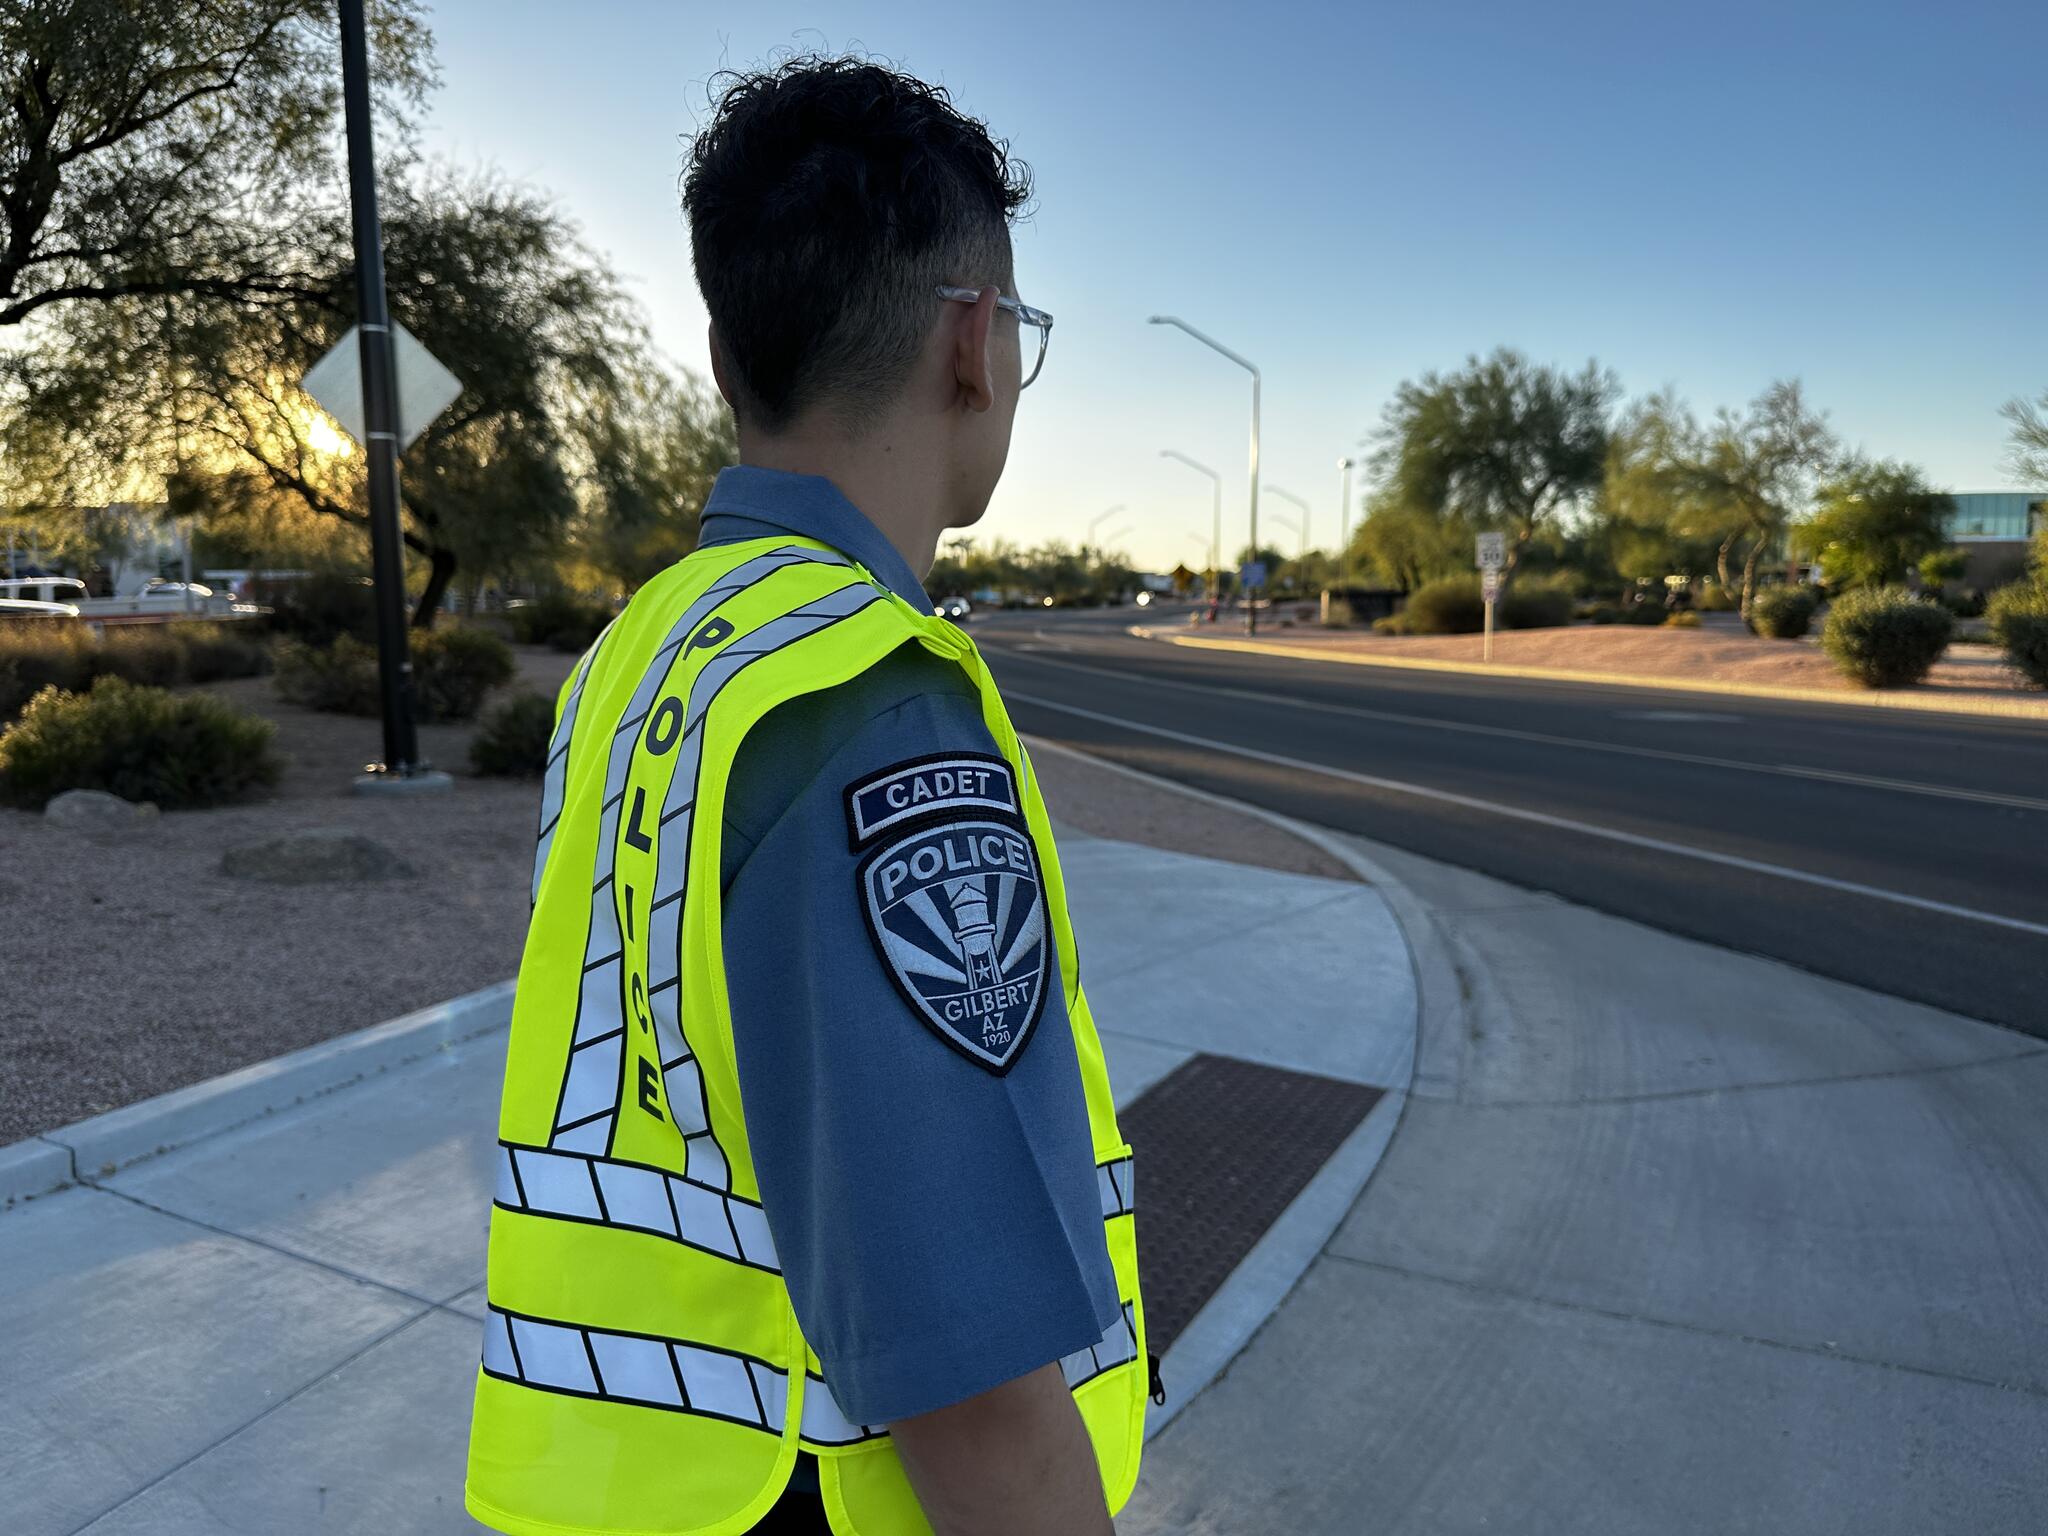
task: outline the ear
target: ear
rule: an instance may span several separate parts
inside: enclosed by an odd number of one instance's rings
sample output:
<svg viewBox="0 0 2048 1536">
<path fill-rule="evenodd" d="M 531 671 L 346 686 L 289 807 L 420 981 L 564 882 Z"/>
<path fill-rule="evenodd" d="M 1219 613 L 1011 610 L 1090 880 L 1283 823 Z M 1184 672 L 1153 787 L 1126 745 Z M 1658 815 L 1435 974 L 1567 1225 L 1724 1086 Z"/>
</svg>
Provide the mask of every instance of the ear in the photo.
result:
<svg viewBox="0 0 2048 1536">
<path fill-rule="evenodd" d="M 953 345 L 953 365 L 962 403 L 971 411 L 986 412 L 996 403 L 993 376 L 992 340 L 998 288 L 983 287 L 971 309 L 949 304 L 945 308 L 956 311 Z"/>
<path fill-rule="evenodd" d="M 713 323 L 708 329 L 708 341 L 714 382 L 720 395 L 737 416 L 737 406 L 734 391 L 728 379 L 728 364 L 717 326 Z"/>
</svg>

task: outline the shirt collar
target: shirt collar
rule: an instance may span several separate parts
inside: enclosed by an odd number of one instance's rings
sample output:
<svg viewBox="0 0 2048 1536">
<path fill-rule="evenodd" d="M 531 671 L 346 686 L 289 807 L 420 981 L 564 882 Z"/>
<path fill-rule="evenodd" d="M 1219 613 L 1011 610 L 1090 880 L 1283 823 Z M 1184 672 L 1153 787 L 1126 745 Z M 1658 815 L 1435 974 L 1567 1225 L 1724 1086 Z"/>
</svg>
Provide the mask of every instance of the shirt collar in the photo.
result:
<svg viewBox="0 0 2048 1536">
<path fill-rule="evenodd" d="M 877 528 L 828 478 L 743 465 L 721 470 L 702 513 L 699 544 L 712 545 L 753 538 L 792 535 L 822 542 L 862 565 L 888 590 L 926 612 L 932 605 L 919 577 Z"/>
</svg>

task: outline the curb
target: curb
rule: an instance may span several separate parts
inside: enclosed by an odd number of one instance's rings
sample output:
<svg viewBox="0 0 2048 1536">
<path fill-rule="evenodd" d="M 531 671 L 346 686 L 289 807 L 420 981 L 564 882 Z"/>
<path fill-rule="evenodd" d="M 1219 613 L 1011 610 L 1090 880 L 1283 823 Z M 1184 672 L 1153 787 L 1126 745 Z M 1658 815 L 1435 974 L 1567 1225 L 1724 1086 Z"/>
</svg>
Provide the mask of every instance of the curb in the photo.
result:
<svg viewBox="0 0 2048 1536">
<path fill-rule="evenodd" d="M 76 1182 L 108 1176 L 133 1163 L 201 1140 L 509 1025 L 514 984 L 508 980 L 410 1014 L 34 1136 L 0 1149 L 0 1209 Z"/>
<path fill-rule="evenodd" d="M 1264 821 L 1325 852 L 1378 892 L 1394 916 L 1408 954 L 1416 1005 L 1404 1072 L 1264 1234 L 1168 1349 L 1159 1366 L 1167 1401 L 1148 1407 L 1146 1439 L 1155 1437 L 1229 1366 L 1286 1298 L 1329 1241 L 1368 1184 L 1402 1120 L 1416 1068 L 1425 992 L 1419 945 L 1431 930 L 1423 904 L 1385 867 L 1336 834 L 1252 804 L 1180 784 L 1043 738 L 1026 736 L 1031 750 L 1081 759 L 1092 766 Z"/>
<path fill-rule="evenodd" d="M 1897 695 L 1880 692 L 1849 694 L 1816 689 L 1702 681 L 1655 674 L 1621 673 L 1464 662 L 1429 658 L 1381 657 L 1292 646 L 1169 633 L 1147 625 L 1131 625 L 1126 631 L 1135 638 L 1190 648 L 1220 650 L 1369 667 L 1693 693 L 1993 718 L 2048 720 L 2048 702 L 1977 700 Z"/>
</svg>

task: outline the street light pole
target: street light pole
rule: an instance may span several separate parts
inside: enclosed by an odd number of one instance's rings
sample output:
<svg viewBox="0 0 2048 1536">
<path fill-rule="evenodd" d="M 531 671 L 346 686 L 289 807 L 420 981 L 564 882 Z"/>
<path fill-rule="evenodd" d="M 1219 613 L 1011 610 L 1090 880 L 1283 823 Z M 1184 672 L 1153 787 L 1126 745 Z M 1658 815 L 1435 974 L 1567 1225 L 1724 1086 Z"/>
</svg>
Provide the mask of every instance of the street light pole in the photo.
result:
<svg viewBox="0 0 2048 1536">
<path fill-rule="evenodd" d="M 1249 463 L 1249 509 L 1250 543 L 1256 561 L 1258 546 L 1258 510 L 1260 443 L 1260 405 L 1261 375 L 1257 365 L 1175 316 L 1156 315 L 1149 317 L 1148 324 L 1174 326 L 1248 371 L 1252 380 Z M 1256 633 L 1256 609 L 1248 597 L 1246 611 L 1248 633 Z"/>
<path fill-rule="evenodd" d="M 1211 479 L 1214 500 L 1212 538 L 1210 548 L 1210 565 L 1206 595 L 1213 601 L 1220 599 L 1221 495 L 1222 478 L 1216 471 L 1176 450 L 1163 449 L 1160 456 L 1176 460 Z"/>
<path fill-rule="evenodd" d="M 1299 529 L 1301 541 L 1301 556 L 1305 558 L 1308 546 L 1309 521 L 1312 510 L 1309 503 L 1302 498 L 1277 486 L 1269 484 L 1264 487 L 1267 493 L 1280 497 L 1299 507 L 1302 513 Z"/>
<path fill-rule="evenodd" d="M 1088 526 L 1087 545 L 1093 545 L 1096 530 L 1100 524 L 1116 514 L 1125 510 L 1125 504 L 1117 504 L 1108 508 L 1090 521 Z"/>
<path fill-rule="evenodd" d="M 1341 581 L 1348 587 L 1350 578 L 1348 519 L 1351 488 L 1351 471 L 1355 460 L 1347 456 L 1337 460 L 1341 478 L 1340 501 L 1340 526 L 1339 571 Z"/>
<path fill-rule="evenodd" d="M 355 252 L 367 478 L 383 724 L 383 761 L 372 769 L 373 777 L 403 780 L 413 778 L 421 769 L 413 709 L 414 680 L 406 627 L 397 452 L 398 411 L 375 176 L 369 72 L 363 0 L 339 0 L 347 148 Z"/>
</svg>

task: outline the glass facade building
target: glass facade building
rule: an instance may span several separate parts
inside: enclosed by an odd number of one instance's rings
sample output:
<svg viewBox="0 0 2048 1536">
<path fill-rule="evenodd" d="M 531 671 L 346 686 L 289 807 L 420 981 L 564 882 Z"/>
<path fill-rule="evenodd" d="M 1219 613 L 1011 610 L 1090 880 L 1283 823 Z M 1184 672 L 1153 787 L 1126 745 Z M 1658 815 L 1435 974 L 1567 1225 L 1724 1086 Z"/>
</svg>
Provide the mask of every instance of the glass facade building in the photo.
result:
<svg viewBox="0 0 2048 1536">
<path fill-rule="evenodd" d="M 1957 493 L 1953 495 L 1954 508 L 1949 521 L 1949 537 L 1957 542 L 2000 541 L 2024 541 L 2030 537 L 2048 507 L 2048 491 Z"/>
</svg>

